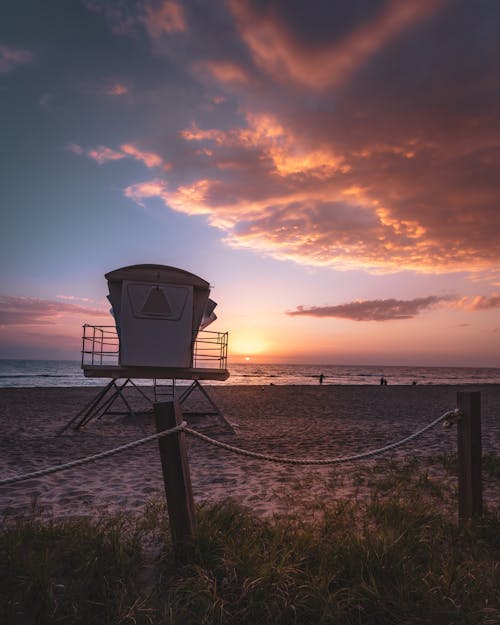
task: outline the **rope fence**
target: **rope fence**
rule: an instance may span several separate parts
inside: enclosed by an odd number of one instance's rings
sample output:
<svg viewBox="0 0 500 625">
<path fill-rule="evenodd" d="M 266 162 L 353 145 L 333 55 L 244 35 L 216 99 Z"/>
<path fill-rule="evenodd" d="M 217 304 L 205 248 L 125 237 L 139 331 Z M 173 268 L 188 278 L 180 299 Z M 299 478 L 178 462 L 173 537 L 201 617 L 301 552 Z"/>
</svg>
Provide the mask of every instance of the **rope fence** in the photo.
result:
<svg viewBox="0 0 500 625">
<path fill-rule="evenodd" d="M 39 470 L 6 478 L 0 480 L 0 486 L 17 483 L 44 476 L 100 460 L 147 443 L 182 431 L 208 444 L 242 456 L 270 462 L 291 465 L 314 466 L 324 466 L 351 462 L 379 455 L 403 445 L 420 436 L 441 422 L 445 425 L 450 424 L 456 420 L 460 414 L 459 409 L 453 409 L 446 412 L 416 432 L 400 440 L 375 449 L 350 455 L 326 459 L 310 459 L 280 457 L 246 450 L 217 440 L 207 436 L 188 427 L 185 421 L 176 426 L 106 451 L 62 464 Z"/>
<path fill-rule="evenodd" d="M 144 444 L 146 443 L 184 430 L 186 425 L 185 420 L 179 425 L 159 433 L 148 436 L 106 451 L 62 464 L 39 470 L 6 478 L 0 480 L 0 486 L 29 480 L 35 478 L 44 476 L 100 460 Z"/>
<path fill-rule="evenodd" d="M 189 428 L 185 428 L 186 433 L 212 445 L 243 456 L 270 462 L 295 465 L 313 465 L 320 466 L 344 463 L 375 456 L 405 444 L 421 435 L 441 422 L 446 422 L 451 419 L 455 419 L 458 415 L 458 409 L 454 409 L 446 412 L 420 430 L 396 442 L 384 446 L 380 448 L 346 456 L 327 459 L 302 459 L 282 457 L 253 452 L 220 442 L 215 440 Z"/>
</svg>

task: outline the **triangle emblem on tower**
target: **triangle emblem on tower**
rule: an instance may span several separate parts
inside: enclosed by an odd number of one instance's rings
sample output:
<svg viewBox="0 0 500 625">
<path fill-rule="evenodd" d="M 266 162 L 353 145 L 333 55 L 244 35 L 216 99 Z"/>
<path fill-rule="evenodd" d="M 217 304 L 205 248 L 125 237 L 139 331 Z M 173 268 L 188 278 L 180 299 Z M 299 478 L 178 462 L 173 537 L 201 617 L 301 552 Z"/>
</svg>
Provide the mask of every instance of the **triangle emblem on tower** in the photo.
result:
<svg viewBox="0 0 500 625">
<path fill-rule="evenodd" d="M 156 286 L 151 288 L 140 313 L 148 315 L 157 315 L 168 316 L 172 314 L 172 309 L 163 290 Z"/>
</svg>

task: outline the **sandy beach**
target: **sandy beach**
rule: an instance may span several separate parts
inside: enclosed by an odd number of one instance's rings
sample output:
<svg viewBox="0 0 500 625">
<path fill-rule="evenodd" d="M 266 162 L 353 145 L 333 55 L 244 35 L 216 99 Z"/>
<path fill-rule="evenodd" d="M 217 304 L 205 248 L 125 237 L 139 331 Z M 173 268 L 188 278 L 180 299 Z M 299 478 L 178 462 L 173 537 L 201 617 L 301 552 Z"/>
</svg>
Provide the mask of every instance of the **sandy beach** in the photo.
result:
<svg viewBox="0 0 500 625">
<path fill-rule="evenodd" d="M 228 386 L 206 387 L 227 418 L 236 425 L 234 434 L 215 416 L 185 416 L 189 426 L 217 440 L 256 452 L 294 458 L 332 458 L 374 449 L 399 440 L 420 429 L 446 411 L 456 407 L 457 390 L 477 390 L 481 392 L 483 453 L 499 455 L 500 449 L 500 385 L 488 385 L 473 387 L 435 386 Z M 291 511 L 307 511 L 326 499 L 364 498 L 370 494 L 370 476 L 377 465 L 379 475 L 391 460 L 410 462 L 416 458 L 427 464 L 429 475 L 444 476 L 443 464 L 428 458 L 456 451 L 456 428 L 445 429 L 438 425 L 410 443 L 373 459 L 318 468 L 277 464 L 244 457 L 207 444 L 190 436 L 186 436 L 195 502 L 216 501 L 229 497 L 263 515 Z M 36 470 L 94 454 L 140 438 L 155 431 L 151 405 L 132 388 L 126 394 L 136 413 L 136 417 L 111 415 L 92 421 L 82 430 L 69 429 L 59 437 L 58 432 L 97 393 L 95 388 L 0 389 L 0 478 Z M 108 512 L 139 512 L 151 499 L 165 497 L 157 442 L 150 443 L 94 463 L 20 483 L 0 487 L 0 514 L 28 515 L 34 508 L 45 517 L 96 515 Z M 490 510 L 499 509 L 500 489 L 493 479 L 484 478 L 484 502 Z M 193 410 L 206 408 L 203 398 L 192 394 L 185 407 Z"/>
</svg>

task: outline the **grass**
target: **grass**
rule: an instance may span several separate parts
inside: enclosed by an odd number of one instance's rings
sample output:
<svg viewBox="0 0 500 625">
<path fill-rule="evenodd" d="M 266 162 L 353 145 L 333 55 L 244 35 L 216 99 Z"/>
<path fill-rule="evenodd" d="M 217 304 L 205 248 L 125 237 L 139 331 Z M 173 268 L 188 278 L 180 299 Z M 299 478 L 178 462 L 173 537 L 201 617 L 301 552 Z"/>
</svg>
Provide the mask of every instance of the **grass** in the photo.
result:
<svg viewBox="0 0 500 625">
<path fill-rule="evenodd" d="M 134 574 L 141 561 L 139 533 L 135 528 L 131 531 L 130 524 L 123 517 L 113 517 L 94 523 L 87 519 L 82 519 L 43 523 L 33 518 L 21 520 L 3 527 L 0 540 L 0 567 L 2 608 L 0 623 L 98 623 L 125 622 L 124 617 L 132 609 L 139 614 L 141 607 L 137 602 L 138 590 L 134 581 Z"/>
<path fill-rule="evenodd" d="M 485 475 L 487 477 L 498 482 L 500 479 L 500 457 L 492 453 L 483 453 L 482 458 L 482 468 Z M 434 459 L 442 463 L 444 468 L 451 473 L 456 473 L 458 468 L 458 460 L 456 452 L 452 453 L 445 453 L 447 452 L 435 455 Z"/>
<path fill-rule="evenodd" d="M 0 533 L 0 622 L 5 625 L 50 624 L 285 625 L 455 625 L 492 625 L 500 622 L 500 514 L 491 514 L 459 527 L 452 516 L 442 513 L 441 501 L 446 485 L 436 484 L 417 466 L 392 463 L 374 488 L 368 503 L 339 502 L 323 507 L 319 502 L 313 520 L 290 515 L 264 521 L 231 501 L 197 508 L 197 533 L 187 562 L 174 564 L 164 504 L 152 503 L 139 518 L 111 517 L 96 522 L 86 519 L 44 522 L 34 517 L 16 520 L 6 519 Z"/>
</svg>

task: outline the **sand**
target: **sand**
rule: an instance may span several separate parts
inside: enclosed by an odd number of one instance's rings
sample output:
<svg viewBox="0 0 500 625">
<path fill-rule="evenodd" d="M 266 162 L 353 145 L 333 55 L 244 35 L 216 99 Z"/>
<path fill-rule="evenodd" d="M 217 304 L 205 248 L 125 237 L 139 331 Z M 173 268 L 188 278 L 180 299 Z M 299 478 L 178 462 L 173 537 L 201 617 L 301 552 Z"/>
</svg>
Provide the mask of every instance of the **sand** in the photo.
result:
<svg viewBox="0 0 500 625">
<path fill-rule="evenodd" d="M 218 440 L 260 453 L 296 458 L 333 458 L 380 447 L 408 436 L 456 405 L 456 393 L 460 390 L 480 390 L 482 407 L 483 453 L 499 455 L 500 449 L 500 385 L 489 385 L 473 387 L 433 386 L 228 386 L 206 387 L 227 418 L 237 425 L 234 434 L 215 416 L 186 416 L 189 426 Z M 264 516 L 278 513 L 311 511 L 319 503 L 334 499 L 361 499 L 370 496 L 374 469 L 379 477 L 394 459 L 405 464 L 420 458 L 430 475 L 454 480 L 435 459 L 439 454 L 456 452 L 456 427 L 446 430 L 439 425 L 408 444 L 374 459 L 320 468 L 282 465 L 244 457 L 209 445 L 186 435 L 193 491 L 196 502 L 215 502 L 229 497 Z M 59 437 L 58 432 L 98 391 L 94 388 L 0 389 L 0 478 L 44 468 L 103 451 L 155 432 L 151 406 L 132 388 L 127 394 L 137 416 L 111 415 L 92 421 L 82 430 L 69 429 Z M 17 484 L 0 486 L 0 515 L 26 515 L 35 510 L 44 517 L 95 516 L 109 512 L 139 513 L 151 500 L 165 497 L 157 442 L 150 443 L 94 463 Z M 484 479 L 484 501 L 489 510 L 499 510 L 500 486 L 492 479 Z M 185 407 L 193 409 L 207 407 L 193 392 Z"/>
</svg>

